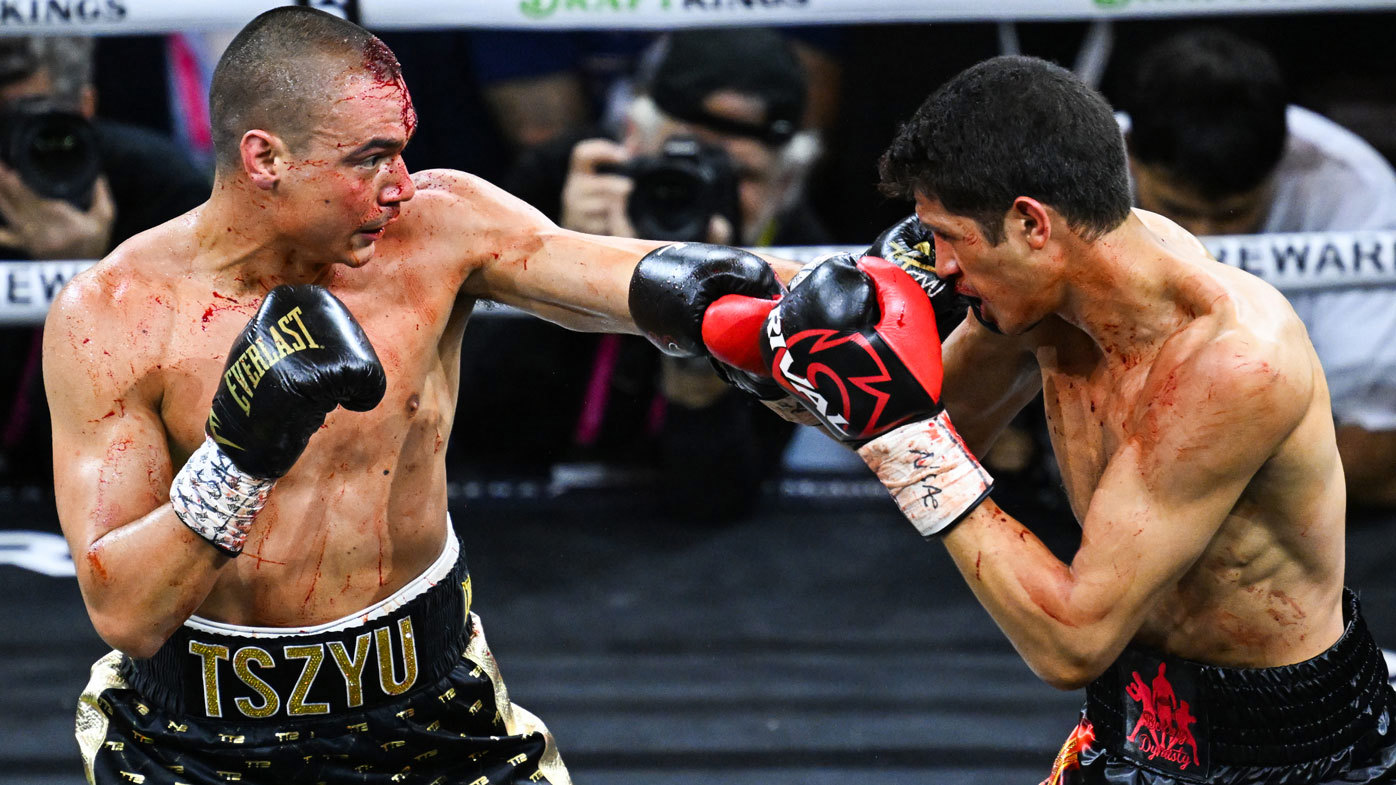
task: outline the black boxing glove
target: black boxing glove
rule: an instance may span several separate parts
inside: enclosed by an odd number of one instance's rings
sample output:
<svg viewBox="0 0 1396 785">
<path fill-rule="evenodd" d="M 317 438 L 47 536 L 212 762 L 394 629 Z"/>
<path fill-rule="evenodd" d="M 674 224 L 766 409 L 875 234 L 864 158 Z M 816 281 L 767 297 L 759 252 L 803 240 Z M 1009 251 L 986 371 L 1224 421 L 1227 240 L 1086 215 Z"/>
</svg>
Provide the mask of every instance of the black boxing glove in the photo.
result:
<svg viewBox="0 0 1396 785">
<path fill-rule="evenodd" d="M 316 285 L 279 286 L 267 294 L 260 308 L 231 347 L 205 430 L 240 470 L 257 477 L 277 479 L 289 470 L 330 411 L 341 405 L 352 411 L 368 411 L 377 405 L 387 390 L 384 370 L 366 335 L 345 306 L 325 288 Z"/>
<path fill-rule="evenodd" d="M 956 293 L 937 275 L 933 233 L 914 214 L 891 226 L 878 237 L 864 255 L 883 259 L 894 264 L 910 275 L 922 288 L 930 298 L 942 333 L 947 333 L 963 319 L 971 304 L 970 300 Z"/>
<path fill-rule="evenodd" d="M 761 350 L 775 379 L 813 413 L 834 437 L 856 448 L 924 537 L 942 533 L 986 499 L 993 482 L 956 433 L 940 401 L 943 372 L 934 309 L 921 284 L 893 263 L 870 255 L 857 260 L 847 255 L 830 257 L 802 274 L 767 319 Z"/>
<path fill-rule="evenodd" d="M 935 264 L 934 235 L 913 215 L 898 222 L 882 232 L 864 254 L 890 262 L 903 270 L 919 284 L 929 297 L 936 298 L 946 287 L 945 282 L 936 275 Z"/>
<path fill-rule="evenodd" d="M 629 306 L 633 320 L 647 338 L 665 353 L 682 357 L 711 357 L 718 374 L 731 385 L 764 399 L 784 397 L 784 392 L 765 376 L 759 348 L 760 325 L 785 291 L 769 265 L 754 254 L 732 247 L 695 243 L 664 246 L 643 256 L 632 275 L 629 291 Z"/>
<path fill-rule="evenodd" d="M 325 288 L 313 285 L 279 286 L 266 295 L 260 308 L 232 345 L 206 424 L 207 439 L 180 471 L 171 487 L 171 503 L 182 522 L 229 555 L 239 554 L 253 517 L 265 502 L 273 483 L 291 468 L 329 412 L 341 405 L 353 411 L 366 411 L 379 404 L 387 388 L 384 370 L 365 334 L 346 307 Z"/>
</svg>

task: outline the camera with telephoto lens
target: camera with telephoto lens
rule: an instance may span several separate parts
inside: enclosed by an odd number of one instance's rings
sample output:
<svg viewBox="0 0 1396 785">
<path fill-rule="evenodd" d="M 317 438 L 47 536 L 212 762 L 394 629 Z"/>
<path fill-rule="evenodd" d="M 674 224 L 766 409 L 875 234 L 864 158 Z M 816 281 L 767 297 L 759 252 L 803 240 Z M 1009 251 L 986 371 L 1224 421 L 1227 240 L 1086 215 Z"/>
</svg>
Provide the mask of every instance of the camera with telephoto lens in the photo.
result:
<svg viewBox="0 0 1396 785">
<path fill-rule="evenodd" d="M 91 206 L 94 185 L 100 174 L 101 162 L 95 130 L 82 115 L 59 107 L 45 96 L 34 96 L 9 102 L 0 113 L 0 159 L 17 173 L 26 186 L 42 197 L 63 200 L 83 211 Z"/>
<path fill-rule="evenodd" d="M 731 242 L 737 242 L 741 231 L 741 219 L 736 172 L 731 160 L 722 148 L 704 144 L 691 137 L 675 136 L 666 140 L 657 155 L 635 158 L 624 164 L 598 166 L 598 172 L 628 175 L 634 184 L 627 203 L 627 215 L 639 238 L 680 242 L 707 242 L 710 219 L 720 215 L 730 222 L 734 233 Z"/>
</svg>

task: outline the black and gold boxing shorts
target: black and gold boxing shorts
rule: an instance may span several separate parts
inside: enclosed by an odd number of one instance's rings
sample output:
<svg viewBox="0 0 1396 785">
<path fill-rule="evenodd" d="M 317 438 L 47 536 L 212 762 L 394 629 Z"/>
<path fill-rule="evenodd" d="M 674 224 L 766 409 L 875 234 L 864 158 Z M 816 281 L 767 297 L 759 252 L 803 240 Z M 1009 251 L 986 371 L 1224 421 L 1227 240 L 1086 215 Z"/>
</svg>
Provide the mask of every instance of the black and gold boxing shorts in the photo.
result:
<svg viewBox="0 0 1396 785">
<path fill-rule="evenodd" d="M 1189 782 L 1222 785 L 1319 785 L 1343 783 L 1396 783 L 1396 693 L 1389 684 L 1386 663 L 1362 619 L 1355 594 L 1344 591 L 1344 633 L 1333 646 L 1313 659 L 1282 667 L 1254 669 L 1214 667 L 1129 646 L 1109 669 L 1089 686 L 1081 720 L 1068 739 L 1043 785 L 1182 785 Z"/>
<path fill-rule="evenodd" d="M 470 612 L 470 580 L 454 535 L 440 559 L 391 598 L 339 621 L 304 629 L 241 627 L 192 618 L 149 660 L 134 660 L 114 651 L 97 662 L 77 708 L 77 734 L 89 782 L 149 785 L 252 783 L 370 783 L 424 785 L 570 784 L 570 779 L 544 723 L 510 700 L 476 615 Z"/>
</svg>

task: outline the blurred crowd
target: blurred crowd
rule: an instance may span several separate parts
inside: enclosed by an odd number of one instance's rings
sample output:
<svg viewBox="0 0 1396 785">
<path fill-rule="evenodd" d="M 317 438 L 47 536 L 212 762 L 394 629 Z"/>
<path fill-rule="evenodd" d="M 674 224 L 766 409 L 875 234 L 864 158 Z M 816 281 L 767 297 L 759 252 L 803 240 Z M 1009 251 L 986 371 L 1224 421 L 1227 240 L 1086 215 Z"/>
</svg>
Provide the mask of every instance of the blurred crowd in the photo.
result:
<svg viewBox="0 0 1396 785">
<path fill-rule="evenodd" d="M 806 28 L 695 30 L 675 33 L 444 31 L 381 34 L 401 59 L 421 125 L 405 156 L 411 169 L 458 168 L 500 184 L 567 228 L 612 235 L 758 246 L 864 244 L 911 209 L 877 194 L 876 161 L 896 129 L 938 84 L 978 60 L 1007 51 L 1041 56 L 1085 73 L 1118 109 L 1138 206 L 1167 215 L 1198 235 L 1396 228 L 1396 66 L 1384 49 L 1396 14 L 1353 13 L 1116 22 L 1108 32 L 1084 23 L 878 25 Z M 464 476 L 547 476 L 561 465 L 605 466 L 608 476 L 655 487 L 676 518 L 720 520 L 743 514 L 788 461 L 794 428 L 728 387 L 706 365 L 666 358 L 636 337 L 584 335 L 486 309 L 467 331 L 452 464 Z M 209 33 L 150 37 L 0 39 L 0 259 L 97 259 L 130 235 L 192 209 L 206 197 L 211 179 L 205 91 L 222 39 Z M 1396 509 L 1396 288 L 1299 293 L 1290 298 L 1308 328 L 1329 379 L 1353 508 Z M 0 482 L 51 482 L 37 327 L 0 329 Z M 1039 405 L 1028 409 L 985 460 L 1000 480 L 1000 503 L 1030 520 L 1067 517 Z M 23 133 L 60 136 L 75 147 L 31 161 L 14 152 Z"/>
</svg>

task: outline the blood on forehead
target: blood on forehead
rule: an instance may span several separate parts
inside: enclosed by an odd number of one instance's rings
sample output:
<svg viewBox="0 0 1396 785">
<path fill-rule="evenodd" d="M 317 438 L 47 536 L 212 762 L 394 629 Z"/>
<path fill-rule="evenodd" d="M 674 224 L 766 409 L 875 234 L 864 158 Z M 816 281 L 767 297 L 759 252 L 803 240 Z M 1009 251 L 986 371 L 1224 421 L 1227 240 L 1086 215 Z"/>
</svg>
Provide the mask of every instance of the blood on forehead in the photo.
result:
<svg viewBox="0 0 1396 785">
<path fill-rule="evenodd" d="M 371 37 L 364 45 L 362 53 L 362 65 L 375 86 L 396 90 L 400 93 L 402 101 L 402 122 L 409 138 L 414 134 L 417 123 L 417 116 L 408 90 L 402 75 L 400 64 L 395 55 L 387 45 L 377 37 Z"/>
<path fill-rule="evenodd" d="M 363 46 L 363 66 L 373 77 L 377 82 L 387 85 L 401 81 L 401 65 L 389 47 L 378 38 L 372 37 Z"/>
</svg>

